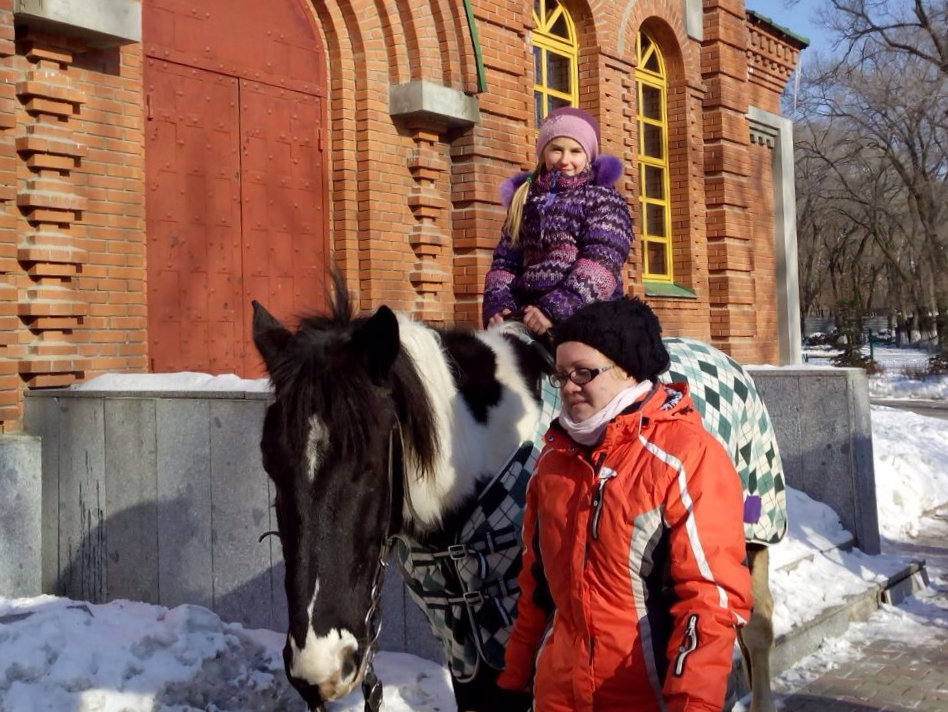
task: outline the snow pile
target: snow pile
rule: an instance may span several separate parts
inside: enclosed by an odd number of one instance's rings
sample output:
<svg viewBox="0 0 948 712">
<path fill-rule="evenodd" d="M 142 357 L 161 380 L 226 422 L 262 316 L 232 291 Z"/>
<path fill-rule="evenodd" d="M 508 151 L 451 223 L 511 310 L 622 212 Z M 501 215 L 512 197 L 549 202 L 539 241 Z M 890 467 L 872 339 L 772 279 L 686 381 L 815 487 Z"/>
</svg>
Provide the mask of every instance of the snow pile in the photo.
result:
<svg viewBox="0 0 948 712">
<path fill-rule="evenodd" d="M 237 624 L 223 623 L 213 612 L 199 606 L 185 605 L 171 609 L 123 600 L 99 606 L 46 595 L 32 599 L 0 600 L 0 712 L 249 712 L 253 710 L 280 710 L 284 712 L 304 712 L 306 706 L 284 676 L 282 658 L 283 636 L 269 631 L 248 630 Z M 455 707 L 448 674 L 443 666 L 406 654 L 384 653 L 377 658 L 376 671 L 385 684 L 385 709 L 389 712 L 445 712 Z M 334 712 L 361 712 L 364 703 L 358 688 L 352 695 L 328 707 Z"/>
</svg>

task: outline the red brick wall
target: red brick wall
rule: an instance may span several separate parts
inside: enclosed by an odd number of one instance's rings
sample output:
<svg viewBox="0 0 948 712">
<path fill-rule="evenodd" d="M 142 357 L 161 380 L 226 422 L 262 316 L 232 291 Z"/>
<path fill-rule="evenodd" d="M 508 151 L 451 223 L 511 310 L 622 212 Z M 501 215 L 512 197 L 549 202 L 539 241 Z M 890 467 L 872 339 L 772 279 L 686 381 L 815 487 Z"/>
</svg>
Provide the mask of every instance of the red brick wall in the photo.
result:
<svg viewBox="0 0 948 712">
<path fill-rule="evenodd" d="M 533 164 L 531 6 L 521 0 L 472 0 L 488 88 L 478 96 L 480 121 L 465 129 L 430 120 L 396 121 L 388 110 L 389 86 L 421 79 L 473 95 L 478 88 L 476 64 L 462 2 L 413 3 L 410 15 L 394 0 L 320 0 L 309 5 L 328 57 L 329 204 L 333 255 L 364 308 L 386 303 L 436 322 L 478 323 L 480 288 L 504 217 L 497 190 L 502 179 Z M 18 429 L 23 389 L 62 385 L 108 371 L 147 371 L 144 208 L 144 152 L 147 108 L 143 104 L 141 46 L 95 51 L 62 37 L 26 33 L 14 43 L 12 0 L 0 0 L 0 151 L 0 420 L 4 429 Z M 749 104 L 777 114 L 780 93 L 799 54 L 792 41 L 747 20 L 742 0 L 704 0 L 704 42 L 687 37 L 680 0 L 644 0 L 630 5 L 564 0 L 579 32 L 580 105 L 600 118 L 604 150 L 621 158 L 627 170 L 618 187 L 628 199 L 638 226 L 634 69 L 635 35 L 643 25 L 657 38 L 667 62 L 674 256 L 677 281 L 695 292 L 697 299 L 652 298 L 668 333 L 707 338 L 746 362 L 773 362 L 776 357 L 771 148 L 750 144 L 746 114 Z M 642 294 L 640 249 L 637 244 L 625 271 L 629 292 Z"/>
</svg>

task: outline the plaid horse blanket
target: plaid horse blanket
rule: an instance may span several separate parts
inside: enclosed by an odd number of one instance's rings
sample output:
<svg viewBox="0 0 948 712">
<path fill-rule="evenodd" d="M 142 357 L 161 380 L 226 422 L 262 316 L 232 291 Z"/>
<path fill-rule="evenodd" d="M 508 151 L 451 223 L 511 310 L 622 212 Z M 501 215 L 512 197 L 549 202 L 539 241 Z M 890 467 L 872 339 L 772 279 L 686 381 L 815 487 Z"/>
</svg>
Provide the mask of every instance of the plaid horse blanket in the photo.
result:
<svg viewBox="0 0 948 712">
<path fill-rule="evenodd" d="M 522 518 L 527 484 L 543 444 L 543 435 L 560 408 L 559 391 L 543 379 L 543 408 L 532 442 L 524 442 L 480 494 L 475 509 L 456 538 L 456 543 L 445 550 L 434 549 L 406 536 L 397 536 L 393 548 L 394 559 L 414 601 L 422 609 L 443 649 L 453 677 L 463 682 L 474 678 L 482 662 L 498 670 L 503 668 L 504 649 L 513 623 L 518 589 L 516 578 L 520 568 Z M 784 535 L 787 527 L 785 482 L 779 452 L 769 416 L 750 375 L 734 360 L 702 342 L 683 338 L 665 338 L 672 364 L 661 380 L 686 383 L 706 428 L 718 439 L 730 455 L 743 482 L 745 495 L 744 521 L 746 541 L 764 544 L 777 543 Z"/>
<path fill-rule="evenodd" d="M 722 352 L 702 342 L 687 338 L 673 337 L 663 339 L 671 359 L 671 367 L 660 379 L 667 382 L 686 382 L 706 429 L 720 442 L 730 456 L 741 478 L 744 491 L 744 515 L 745 537 L 748 542 L 766 545 L 780 542 L 787 530 L 786 489 L 782 464 L 774 431 L 767 411 L 752 378 L 742 366 Z"/>
<path fill-rule="evenodd" d="M 482 662 L 499 671 L 504 665 L 504 650 L 512 627 L 518 592 L 517 578 L 521 563 L 521 529 L 527 484 L 543 445 L 543 435 L 560 409 L 559 391 L 543 378 L 542 409 L 532 441 L 524 442 L 481 492 L 474 510 L 456 537 L 456 543 L 445 550 L 434 549 L 403 535 L 398 536 L 393 547 L 394 560 L 405 581 L 411 596 L 425 614 L 443 649 L 453 677 L 463 682 L 474 679 Z"/>
</svg>

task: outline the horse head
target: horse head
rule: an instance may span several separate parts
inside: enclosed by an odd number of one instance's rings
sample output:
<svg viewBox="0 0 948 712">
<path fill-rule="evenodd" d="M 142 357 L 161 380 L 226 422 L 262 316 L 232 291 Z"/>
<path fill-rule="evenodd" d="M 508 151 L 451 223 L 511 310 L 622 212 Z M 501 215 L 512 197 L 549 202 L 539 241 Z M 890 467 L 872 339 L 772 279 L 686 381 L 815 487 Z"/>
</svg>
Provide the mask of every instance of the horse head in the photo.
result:
<svg viewBox="0 0 948 712">
<path fill-rule="evenodd" d="M 312 710 L 321 709 L 322 703 L 348 694 L 363 677 L 378 630 L 376 588 L 386 539 L 400 523 L 402 499 L 393 489 L 393 481 L 402 477 L 390 469 L 400 458 L 393 457 L 392 448 L 401 447 L 400 427 L 424 431 L 426 414 L 424 390 L 411 384 L 414 369 L 408 368 L 400 348 L 398 319 L 383 305 L 370 318 L 352 319 L 347 293 L 337 290 L 332 314 L 304 319 L 294 334 L 254 301 L 253 338 L 269 373 L 276 397 L 266 413 L 261 444 L 263 465 L 274 485 L 277 520 L 285 564 L 289 625 L 284 653 L 285 673 Z M 422 466 L 431 462 L 434 441 L 419 439 L 413 451 Z"/>
</svg>

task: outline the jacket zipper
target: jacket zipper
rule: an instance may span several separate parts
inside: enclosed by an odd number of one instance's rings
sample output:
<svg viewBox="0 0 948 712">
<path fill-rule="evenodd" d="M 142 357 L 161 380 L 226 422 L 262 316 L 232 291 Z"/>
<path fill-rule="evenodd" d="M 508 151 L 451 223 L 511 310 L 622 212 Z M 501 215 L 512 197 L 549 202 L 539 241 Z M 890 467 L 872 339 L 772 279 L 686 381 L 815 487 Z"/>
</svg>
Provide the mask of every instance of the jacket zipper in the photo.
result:
<svg viewBox="0 0 948 712">
<path fill-rule="evenodd" d="M 688 620 L 684 636 L 681 644 L 678 649 L 679 654 L 676 659 L 674 670 L 674 676 L 681 677 L 684 671 L 685 660 L 688 655 L 696 649 L 698 645 L 697 626 L 698 614 L 692 614 Z"/>
<path fill-rule="evenodd" d="M 590 532 L 593 540 L 598 540 L 599 527 L 604 499 L 604 491 L 607 483 L 616 476 L 616 472 L 610 468 L 602 468 L 606 454 L 602 452 L 596 464 L 595 469 L 598 484 L 593 494 L 591 501 L 592 514 L 590 522 Z"/>
<path fill-rule="evenodd" d="M 593 494 L 591 502 L 593 512 L 590 522 L 590 531 L 593 539 L 598 539 L 598 527 L 605 484 L 608 480 L 615 476 L 615 472 L 608 468 L 602 473 L 602 466 L 606 458 L 606 452 L 601 452 L 593 465 L 594 473 L 599 483 Z M 588 641 L 588 654 L 587 665 L 592 669 L 595 652 L 595 637 L 590 635 Z M 587 538 L 584 549 L 583 565 L 584 571 L 588 561 L 589 539 Z M 587 625 L 591 624 L 587 619 Z"/>
</svg>

